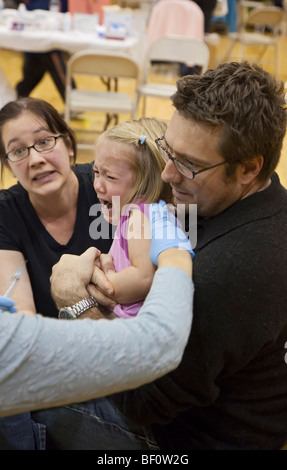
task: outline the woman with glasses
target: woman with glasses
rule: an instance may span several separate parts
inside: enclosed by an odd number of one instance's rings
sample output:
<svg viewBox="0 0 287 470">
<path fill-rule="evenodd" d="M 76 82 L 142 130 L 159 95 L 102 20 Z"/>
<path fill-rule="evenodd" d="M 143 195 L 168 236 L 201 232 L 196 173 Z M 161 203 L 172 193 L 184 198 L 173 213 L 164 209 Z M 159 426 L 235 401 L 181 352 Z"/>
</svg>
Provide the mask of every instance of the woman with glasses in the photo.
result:
<svg viewBox="0 0 287 470">
<path fill-rule="evenodd" d="M 24 98 L 9 103 L 0 110 L 0 151 L 1 167 L 7 166 L 17 179 L 19 183 L 5 191 L 0 203 L 0 293 L 4 294 L 14 274 L 19 268 L 23 270 L 13 292 L 13 299 L 17 302 L 18 310 L 30 313 L 41 312 L 44 316 L 57 317 L 58 311 L 50 294 L 49 279 L 52 267 L 64 253 L 80 254 L 92 245 L 107 253 L 111 244 L 110 225 L 101 217 L 96 219 L 99 231 L 90 235 L 89 228 L 94 218 L 89 215 L 90 208 L 99 202 L 93 187 L 92 168 L 90 164 L 75 165 L 76 155 L 76 143 L 72 131 L 54 108 L 45 101 L 31 98 Z"/>
<path fill-rule="evenodd" d="M 76 165 L 76 143 L 72 131 L 54 108 L 45 101 L 31 98 L 23 98 L 6 104 L 0 111 L 0 159 L 2 172 L 4 166 L 8 167 L 17 179 L 19 183 L 2 192 L 0 204 L 0 295 L 9 295 L 10 286 L 14 286 L 12 296 L 17 305 L 18 311 L 32 315 L 37 312 L 48 317 L 58 317 L 58 311 L 50 293 L 50 278 L 52 267 L 64 253 L 79 254 L 93 245 L 104 252 L 108 251 L 111 244 L 110 226 L 103 218 L 97 219 L 98 227 L 102 227 L 104 238 L 100 234 L 95 239 L 90 236 L 89 228 L 93 219 L 89 214 L 90 208 L 99 202 L 93 187 L 92 168 L 90 164 Z M 36 426 L 28 412 L 0 420 L 0 449 L 11 450 L 15 449 L 32 450 L 40 448 L 41 438 L 41 429 Z"/>
</svg>

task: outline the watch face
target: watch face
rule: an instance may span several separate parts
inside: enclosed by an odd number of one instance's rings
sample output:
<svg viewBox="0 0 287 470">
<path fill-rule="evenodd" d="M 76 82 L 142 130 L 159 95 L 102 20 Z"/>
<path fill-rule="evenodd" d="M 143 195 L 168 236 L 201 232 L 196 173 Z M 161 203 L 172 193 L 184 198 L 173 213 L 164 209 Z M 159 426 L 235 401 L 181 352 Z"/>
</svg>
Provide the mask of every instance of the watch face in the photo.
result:
<svg viewBox="0 0 287 470">
<path fill-rule="evenodd" d="M 75 317 L 76 317 L 74 313 L 70 307 L 65 307 L 61 309 L 60 309 L 58 317 L 60 319 L 75 319 Z"/>
</svg>

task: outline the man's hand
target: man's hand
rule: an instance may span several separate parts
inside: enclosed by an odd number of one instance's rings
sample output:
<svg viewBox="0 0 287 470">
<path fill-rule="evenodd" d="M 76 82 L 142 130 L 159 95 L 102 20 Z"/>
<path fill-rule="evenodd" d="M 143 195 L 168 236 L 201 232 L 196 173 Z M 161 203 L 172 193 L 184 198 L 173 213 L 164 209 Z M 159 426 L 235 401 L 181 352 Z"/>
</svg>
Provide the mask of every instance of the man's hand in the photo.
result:
<svg viewBox="0 0 287 470">
<path fill-rule="evenodd" d="M 58 308 L 59 309 L 65 306 L 70 306 L 91 295 L 97 299 L 98 303 L 108 308 L 113 309 L 116 304 L 108 296 L 114 294 L 114 290 L 113 286 L 106 277 L 105 272 L 114 269 L 111 255 L 101 255 L 100 251 L 93 247 L 89 247 L 81 256 L 67 254 L 63 255 L 57 264 L 53 267 L 50 279 L 52 296 Z"/>
<path fill-rule="evenodd" d="M 100 251 L 93 247 L 91 247 L 80 256 L 67 254 L 63 255 L 57 264 L 53 266 L 52 273 L 50 279 L 52 296 L 58 308 L 59 309 L 65 306 L 70 306 L 87 297 L 90 295 L 87 288 L 91 280 L 96 260 L 100 255 Z"/>
</svg>

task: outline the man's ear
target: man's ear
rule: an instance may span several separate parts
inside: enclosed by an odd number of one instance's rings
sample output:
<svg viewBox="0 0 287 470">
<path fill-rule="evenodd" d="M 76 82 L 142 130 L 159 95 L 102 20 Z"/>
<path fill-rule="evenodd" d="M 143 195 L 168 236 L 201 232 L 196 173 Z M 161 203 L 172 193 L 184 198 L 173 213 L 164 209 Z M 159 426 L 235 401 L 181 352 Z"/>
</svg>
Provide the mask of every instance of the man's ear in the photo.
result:
<svg viewBox="0 0 287 470">
<path fill-rule="evenodd" d="M 263 156 L 257 156 L 242 163 L 241 168 L 242 168 L 241 175 L 241 179 L 243 184 L 249 184 L 253 182 L 261 171 L 264 161 L 264 160 Z"/>
</svg>

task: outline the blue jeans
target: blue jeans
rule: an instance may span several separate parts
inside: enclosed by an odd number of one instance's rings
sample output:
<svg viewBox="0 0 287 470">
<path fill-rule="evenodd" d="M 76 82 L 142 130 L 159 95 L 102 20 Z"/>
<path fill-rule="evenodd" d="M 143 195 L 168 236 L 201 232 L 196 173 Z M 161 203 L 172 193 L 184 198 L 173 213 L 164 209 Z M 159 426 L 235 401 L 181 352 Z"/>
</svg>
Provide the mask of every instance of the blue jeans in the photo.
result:
<svg viewBox="0 0 287 470">
<path fill-rule="evenodd" d="M 32 414 L 33 420 L 46 426 L 47 440 L 47 450 L 157 450 L 159 449 L 155 441 L 149 428 L 140 428 L 125 418 L 118 410 L 110 400 L 103 398 L 69 406 L 34 412 Z"/>
<path fill-rule="evenodd" d="M 0 420 L 0 450 L 45 450 L 46 440 L 45 427 L 33 421 L 29 412 L 24 413 L 2 418 Z"/>
</svg>

